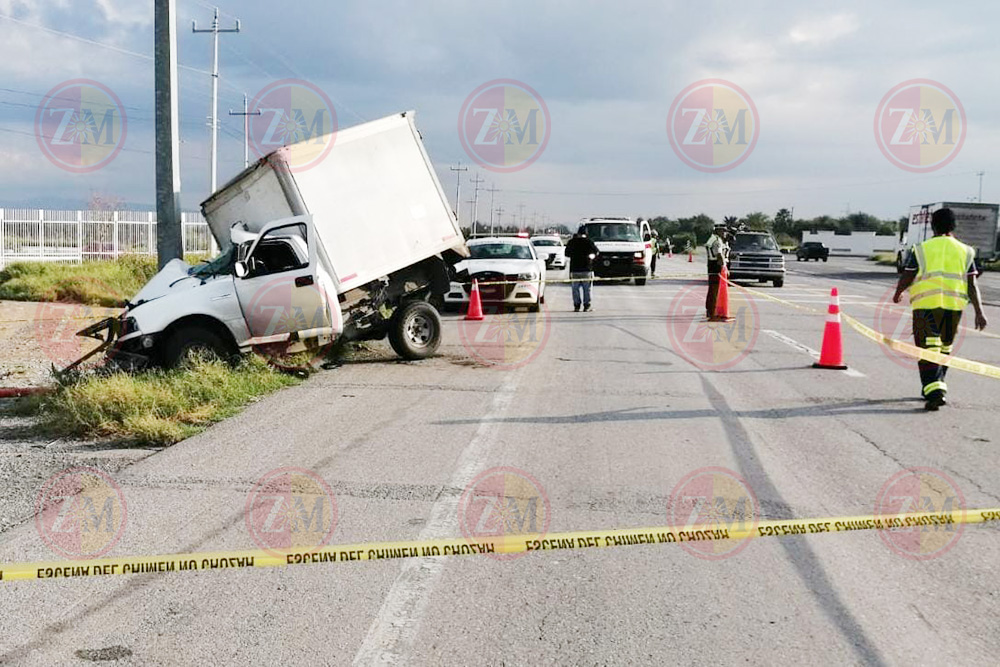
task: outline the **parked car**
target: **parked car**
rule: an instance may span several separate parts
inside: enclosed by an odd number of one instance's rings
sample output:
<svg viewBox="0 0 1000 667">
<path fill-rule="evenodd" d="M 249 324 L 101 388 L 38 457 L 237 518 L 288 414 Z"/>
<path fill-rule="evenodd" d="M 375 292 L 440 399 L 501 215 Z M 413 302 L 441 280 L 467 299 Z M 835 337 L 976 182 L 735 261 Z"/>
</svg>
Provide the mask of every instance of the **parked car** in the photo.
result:
<svg viewBox="0 0 1000 667">
<path fill-rule="evenodd" d="M 482 284 L 479 288 L 481 301 L 486 304 L 513 306 L 527 306 L 530 311 L 538 311 L 544 300 L 545 278 L 545 262 L 538 255 L 529 239 L 521 237 L 490 237 L 473 239 L 467 241 L 470 257 L 454 264 L 455 276 L 444 299 L 446 307 L 459 308 L 469 302 L 472 278 Z"/>
<path fill-rule="evenodd" d="M 534 247 L 538 255 L 544 259 L 546 268 L 558 269 L 562 269 L 566 267 L 565 253 L 564 255 L 565 248 L 560 236 L 556 235 L 538 235 L 530 238 L 530 242 Z"/>
<path fill-rule="evenodd" d="M 796 251 L 796 255 L 797 261 L 806 261 L 813 259 L 827 261 L 829 256 L 829 248 L 820 242 L 804 242 Z"/>
<path fill-rule="evenodd" d="M 755 279 L 761 282 L 771 281 L 775 287 L 782 287 L 784 283 L 785 271 L 784 258 L 773 235 L 767 232 L 747 232 L 737 232 L 730 246 L 730 256 L 729 271 L 731 279 Z"/>
<path fill-rule="evenodd" d="M 467 257 L 464 239 L 415 126 L 411 111 L 337 131 L 337 149 L 307 172 L 288 167 L 316 148 L 308 141 L 281 148 L 251 165 L 202 204 L 203 213 L 223 252 L 207 264 L 192 267 L 177 259 L 170 261 L 130 300 L 124 313 L 80 332 L 95 337 L 108 330 L 107 343 L 129 363 L 154 361 L 169 366 L 178 364 L 191 352 L 205 352 L 227 358 L 253 350 L 275 350 L 276 355 L 323 349 L 337 339 L 356 340 L 388 338 L 394 350 L 403 358 L 416 359 L 432 355 L 440 343 L 441 321 L 429 299 L 442 297 L 449 287 L 449 267 L 443 256 Z"/>
</svg>

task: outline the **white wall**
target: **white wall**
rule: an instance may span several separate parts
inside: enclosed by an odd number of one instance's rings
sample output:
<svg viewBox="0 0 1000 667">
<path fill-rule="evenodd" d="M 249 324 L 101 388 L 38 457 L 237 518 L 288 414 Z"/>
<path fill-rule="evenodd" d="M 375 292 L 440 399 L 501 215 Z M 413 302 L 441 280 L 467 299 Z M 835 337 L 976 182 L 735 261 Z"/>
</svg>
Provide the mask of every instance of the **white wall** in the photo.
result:
<svg viewBox="0 0 1000 667">
<path fill-rule="evenodd" d="M 829 248 L 831 255 L 848 255 L 869 256 L 879 252 L 893 252 L 896 248 L 898 238 L 894 235 L 878 235 L 874 232 L 853 232 L 849 235 L 839 235 L 832 231 L 825 231 L 813 232 L 803 231 L 802 242 L 821 242 Z"/>
</svg>

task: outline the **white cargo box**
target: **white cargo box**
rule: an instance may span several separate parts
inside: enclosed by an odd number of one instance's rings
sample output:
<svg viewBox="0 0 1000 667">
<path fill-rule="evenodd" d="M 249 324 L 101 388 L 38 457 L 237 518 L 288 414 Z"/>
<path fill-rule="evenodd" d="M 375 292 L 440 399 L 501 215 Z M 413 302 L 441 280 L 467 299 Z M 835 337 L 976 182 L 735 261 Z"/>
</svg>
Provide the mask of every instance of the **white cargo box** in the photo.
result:
<svg viewBox="0 0 1000 667">
<path fill-rule="evenodd" d="M 464 239 L 415 126 L 410 111 L 334 132 L 332 148 L 324 159 L 310 168 L 296 172 L 297 157 L 315 155 L 315 140 L 287 146 L 257 161 L 202 204 L 202 209 L 217 241 L 223 249 L 230 244 L 229 229 L 235 222 L 245 223 L 250 231 L 256 231 L 267 222 L 296 215 L 312 214 L 319 241 L 319 258 L 334 279 L 339 294 L 454 247 L 464 246 Z"/>
</svg>

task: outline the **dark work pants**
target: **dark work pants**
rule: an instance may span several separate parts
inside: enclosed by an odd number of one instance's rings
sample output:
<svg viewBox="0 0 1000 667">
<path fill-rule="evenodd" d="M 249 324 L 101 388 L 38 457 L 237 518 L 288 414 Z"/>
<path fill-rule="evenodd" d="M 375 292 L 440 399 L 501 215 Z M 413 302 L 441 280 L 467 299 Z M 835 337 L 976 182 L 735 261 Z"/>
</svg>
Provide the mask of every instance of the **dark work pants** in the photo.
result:
<svg viewBox="0 0 1000 667">
<path fill-rule="evenodd" d="M 943 354 L 951 354 L 953 345 L 961 319 L 962 311 L 939 309 L 913 309 L 913 329 L 915 344 L 920 348 L 937 351 Z M 921 359 L 918 364 L 923 393 L 925 397 L 935 391 L 939 391 L 943 394 L 947 392 L 947 386 L 945 382 L 948 367 L 935 364 Z"/>
<path fill-rule="evenodd" d="M 720 273 L 708 273 L 708 288 L 706 298 L 706 316 L 710 319 L 716 316 L 716 305 L 718 296 L 720 280 Z"/>
</svg>

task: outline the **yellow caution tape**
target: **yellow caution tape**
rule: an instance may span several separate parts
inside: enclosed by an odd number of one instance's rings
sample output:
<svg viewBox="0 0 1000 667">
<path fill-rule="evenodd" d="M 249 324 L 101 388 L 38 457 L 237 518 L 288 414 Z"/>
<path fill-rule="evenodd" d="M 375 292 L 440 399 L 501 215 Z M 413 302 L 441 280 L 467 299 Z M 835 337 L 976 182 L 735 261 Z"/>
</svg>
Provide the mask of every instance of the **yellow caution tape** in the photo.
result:
<svg viewBox="0 0 1000 667">
<path fill-rule="evenodd" d="M 1000 379 L 1000 367 L 955 356 L 942 354 L 932 350 L 920 348 L 915 345 L 894 339 L 880 333 L 840 310 L 843 320 L 856 331 L 867 338 L 877 343 L 884 345 L 905 355 L 939 365 L 943 365 L 986 377 Z M 794 308 L 816 314 L 823 314 L 823 311 L 786 301 L 768 294 L 727 281 L 728 284 L 754 295 Z"/>
<path fill-rule="evenodd" d="M 868 327 L 847 314 L 842 313 L 844 321 L 856 331 L 869 339 L 884 345 L 903 354 L 930 362 L 934 364 L 947 366 L 979 375 L 1000 379 L 1000 368 L 991 365 L 937 352 L 932 350 L 920 348 L 914 345 L 888 337 Z"/>
<path fill-rule="evenodd" d="M 135 557 L 118 557 L 87 560 L 0 564 L 0 580 L 7 581 L 233 569 L 400 559 L 423 557 L 445 557 L 490 554 L 514 554 L 539 551 L 736 540 L 872 530 L 888 531 L 921 527 L 949 529 L 956 525 L 1000 521 L 1000 507 L 935 513 L 931 512 L 767 521 L 748 521 L 726 527 L 722 525 L 677 527 L 673 526 L 535 534 L 508 535 L 496 538 L 472 539 L 459 538 L 355 544 L 292 550 L 281 553 L 263 550 L 228 551 Z"/>
</svg>

